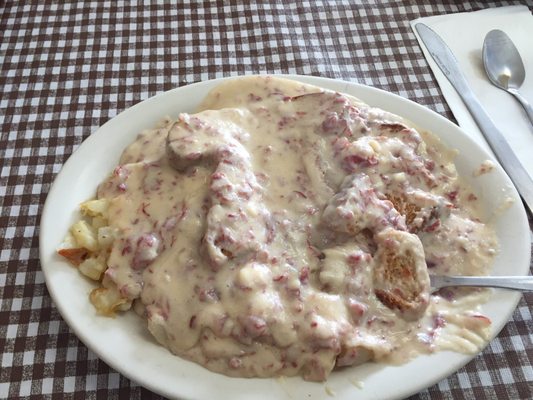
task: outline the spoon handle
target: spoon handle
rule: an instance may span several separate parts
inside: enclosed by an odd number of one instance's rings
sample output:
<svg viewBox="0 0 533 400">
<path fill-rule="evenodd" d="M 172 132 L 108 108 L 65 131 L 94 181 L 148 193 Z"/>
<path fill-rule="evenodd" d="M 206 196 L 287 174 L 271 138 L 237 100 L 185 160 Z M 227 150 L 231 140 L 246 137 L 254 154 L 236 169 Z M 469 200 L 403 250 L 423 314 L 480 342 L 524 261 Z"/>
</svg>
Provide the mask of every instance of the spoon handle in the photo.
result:
<svg viewBox="0 0 533 400">
<path fill-rule="evenodd" d="M 529 119 L 532 124 L 533 124 L 533 108 L 525 98 L 515 89 L 508 89 L 509 93 L 513 94 L 523 107 L 526 112 Z"/>
<path fill-rule="evenodd" d="M 433 289 L 437 289 L 445 287 L 456 286 L 485 287 L 493 287 L 511 289 L 525 291 L 533 291 L 533 276 L 430 276 L 431 286 Z"/>
</svg>

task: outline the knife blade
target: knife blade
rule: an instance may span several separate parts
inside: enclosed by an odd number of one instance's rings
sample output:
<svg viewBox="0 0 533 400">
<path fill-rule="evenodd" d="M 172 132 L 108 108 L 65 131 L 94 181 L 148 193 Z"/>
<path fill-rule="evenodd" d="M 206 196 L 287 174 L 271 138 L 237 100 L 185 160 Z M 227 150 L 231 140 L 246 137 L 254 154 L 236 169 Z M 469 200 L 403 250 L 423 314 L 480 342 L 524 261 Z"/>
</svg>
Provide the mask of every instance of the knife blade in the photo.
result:
<svg viewBox="0 0 533 400">
<path fill-rule="evenodd" d="M 470 112 L 496 157 L 512 181 L 530 212 L 533 214 L 533 181 L 514 153 L 503 135 L 494 124 L 473 93 L 466 80 L 453 53 L 439 35 L 426 25 L 422 23 L 416 23 L 415 28 L 431 56 L 455 89 Z"/>
</svg>

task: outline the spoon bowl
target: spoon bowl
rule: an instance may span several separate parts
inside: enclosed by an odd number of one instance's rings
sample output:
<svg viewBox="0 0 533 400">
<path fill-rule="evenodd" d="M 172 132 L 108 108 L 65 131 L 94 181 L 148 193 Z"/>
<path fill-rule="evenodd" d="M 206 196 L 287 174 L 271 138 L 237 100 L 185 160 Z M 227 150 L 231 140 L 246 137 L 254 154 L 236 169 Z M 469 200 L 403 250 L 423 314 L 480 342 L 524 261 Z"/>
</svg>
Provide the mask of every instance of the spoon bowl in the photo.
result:
<svg viewBox="0 0 533 400">
<path fill-rule="evenodd" d="M 496 86 L 504 90 L 511 88 L 520 88 L 525 79 L 525 68 L 521 56 L 509 37 L 502 30 L 492 30 L 486 36 L 483 47 L 483 61 L 486 72 L 491 82 Z"/>
<path fill-rule="evenodd" d="M 525 110 L 532 124 L 533 124 L 533 109 L 527 101 L 518 91 L 524 82 L 525 78 L 525 68 L 521 57 L 517 49 L 507 34 L 500 30 L 492 30 L 486 35 L 483 46 L 482 58 L 485 70 L 490 81 L 497 87 L 510 93 L 516 97 Z"/>
</svg>

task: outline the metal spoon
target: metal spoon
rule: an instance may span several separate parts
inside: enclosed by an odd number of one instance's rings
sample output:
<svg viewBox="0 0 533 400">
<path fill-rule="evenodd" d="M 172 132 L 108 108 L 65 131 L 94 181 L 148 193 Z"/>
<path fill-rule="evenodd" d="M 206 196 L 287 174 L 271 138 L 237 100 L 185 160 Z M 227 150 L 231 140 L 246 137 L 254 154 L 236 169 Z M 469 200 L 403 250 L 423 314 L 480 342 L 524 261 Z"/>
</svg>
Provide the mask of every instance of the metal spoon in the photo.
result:
<svg viewBox="0 0 533 400">
<path fill-rule="evenodd" d="M 483 61 L 486 73 L 492 83 L 499 88 L 504 90 L 515 96 L 525 110 L 532 124 L 533 124 L 533 109 L 527 101 L 518 91 L 525 79 L 525 68 L 519 53 L 509 37 L 502 30 L 492 30 L 486 35 L 483 46 Z"/>
<path fill-rule="evenodd" d="M 445 287 L 458 286 L 481 287 L 493 287 L 510 289 L 524 291 L 533 291 L 533 276 L 442 276 L 430 275 L 431 292 L 434 292 L 439 289 Z"/>
</svg>

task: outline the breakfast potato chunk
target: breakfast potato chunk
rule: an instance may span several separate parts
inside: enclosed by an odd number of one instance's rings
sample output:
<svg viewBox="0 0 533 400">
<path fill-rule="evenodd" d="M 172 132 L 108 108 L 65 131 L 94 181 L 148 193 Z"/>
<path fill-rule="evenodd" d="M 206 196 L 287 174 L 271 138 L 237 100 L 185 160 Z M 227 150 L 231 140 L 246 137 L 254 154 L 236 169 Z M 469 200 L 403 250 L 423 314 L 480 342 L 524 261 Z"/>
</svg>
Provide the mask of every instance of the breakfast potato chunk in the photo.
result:
<svg viewBox="0 0 533 400">
<path fill-rule="evenodd" d="M 100 258 L 89 258 L 84 260 L 78 267 L 81 273 L 91 279 L 96 281 L 100 280 L 101 276 L 106 269 L 106 265 L 104 260 Z"/>
<path fill-rule="evenodd" d="M 92 217 L 103 216 L 105 217 L 107 214 L 107 210 L 109 205 L 107 199 L 97 199 L 95 200 L 90 200 L 85 202 L 80 205 L 80 207 L 82 214 Z"/>
<path fill-rule="evenodd" d="M 84 248 L 92 252 L 96 252 L 98 249 L 98 242 L 96 233 L 95 229 L 84 220 L 80 220 L 73 225 L 70 230 L 76 241 L 79 246 Z"/>
<path fill-rule="evenodd" d="M 98 313 L 107 316 L 114 316 L 117 311 L 127 311 L 131 306 L 131 302 L 121 296 L 118 290 L 114 285 L 109 287 L 101 287 L 93 290 L 90 294 L 90 300 L 96 309 Z"/>
</svg>

